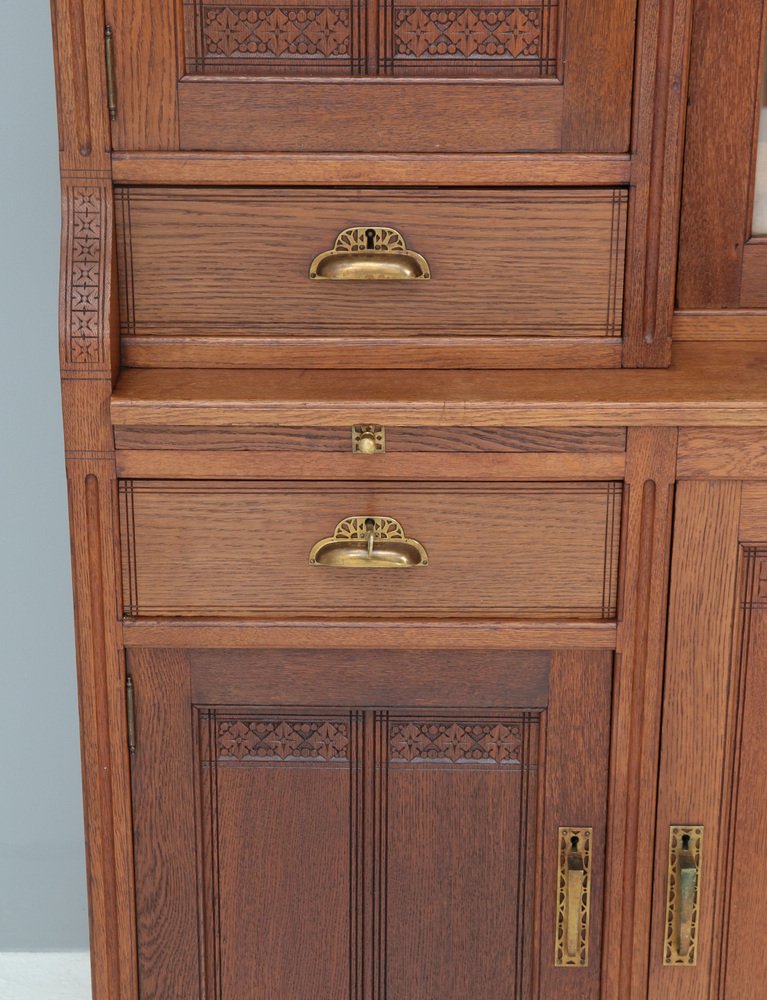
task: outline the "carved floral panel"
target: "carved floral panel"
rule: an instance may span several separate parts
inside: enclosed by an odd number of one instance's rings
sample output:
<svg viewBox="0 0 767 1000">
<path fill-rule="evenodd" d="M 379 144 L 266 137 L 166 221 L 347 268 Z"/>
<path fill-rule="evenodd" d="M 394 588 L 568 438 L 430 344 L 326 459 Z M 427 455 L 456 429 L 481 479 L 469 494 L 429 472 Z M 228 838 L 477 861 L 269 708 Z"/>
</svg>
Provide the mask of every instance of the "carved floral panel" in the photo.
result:
<svg viewBox="0 0 767 1000">
<path fill-rule="evenodd" d="M 206 75 L 386 75 L 390 76 L 554 78 L 558 73 L 559 0 L 537 0 L 527 3 L 459 2 L 452 0 L 432 4 L 426 0 L 378 0 L 376 6 L 360 0 L 313 3 L 297 0 L 276 6 L 247 3 L 211 3 L 204 0 L 185 0 L 186 63 L 188 73 Z M 378 46 L 368 42 L 369 17 L 377 19 Z"/>
</svg>

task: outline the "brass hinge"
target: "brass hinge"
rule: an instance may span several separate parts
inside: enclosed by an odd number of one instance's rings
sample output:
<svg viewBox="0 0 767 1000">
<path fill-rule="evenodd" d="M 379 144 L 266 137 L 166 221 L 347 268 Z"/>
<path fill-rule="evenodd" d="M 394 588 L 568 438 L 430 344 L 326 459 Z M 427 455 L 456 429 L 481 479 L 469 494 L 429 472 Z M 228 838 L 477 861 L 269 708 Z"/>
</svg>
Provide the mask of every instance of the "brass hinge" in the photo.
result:
<svg viewBox="0 0 767 1000">
<path fill-rule="evenodd" d="M 117 116 L 117 92 L 115 74 L 113 43 L 113 36 L 110 24 L 105 26 L 105 52 L 107 95 L 107 100 L 109 116 L 111 121 L 115 121 Z"/>
<path fill-rule="evenodd" d="M 136 733 L 135 710 L 135 698 L 134 687 L 132 678 L 129 674 L 126 679 L 126 714 L 127 724 L 128 746 L 129 752 L 132 756 L 136 750 Z"/>
</svg>

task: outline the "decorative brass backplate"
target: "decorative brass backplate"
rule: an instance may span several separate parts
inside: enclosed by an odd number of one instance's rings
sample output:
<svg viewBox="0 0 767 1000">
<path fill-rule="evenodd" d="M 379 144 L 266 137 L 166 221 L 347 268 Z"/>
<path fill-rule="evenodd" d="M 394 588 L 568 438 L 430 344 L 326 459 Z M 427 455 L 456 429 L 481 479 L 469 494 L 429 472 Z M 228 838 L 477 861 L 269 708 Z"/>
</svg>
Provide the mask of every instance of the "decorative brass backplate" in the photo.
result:
<svg viewBox="0 0 767 1000">
<path fill-rule="evenodd" d="M 354 227 L 342 231 L 336 239 L 332 250 L 323 252 L 316 256 L 310 265 L 309 278 L 323 280 L 429 280 L 431 269 L 423 256 L 407 248 L 404 238 L 397 230 L 383 227 Z"/>
<path fill-rule="evenodd" d="M 382 453 L 385 452 L 385 431 L 384 427 L 377 425 L 354 425 L 352 428 L 352 449 L 353 453 L 368 454 Z"/>
<path fill-rule="evenodd" d="M 389 517 L 360 516 L 346 518 L 337 524 L 333 536 L 319 540 L 312 548 L 309 555 L 309 564 L 332 567 L 365 569 L 376 568 L 407 568 L 428 565 L 428 555 L 423 546 L 414 539 L 407 538 L 399 522 Z"/>
<path fill-rule="evenodd" d="M 559 852 L 557 902 L 557 920 L 555 950 L 555 967 L 587 967 L 588 961 L 590 906 L 591 861 L 592 828 L 559 828 Z"/>
<path fill-rule="evenodd" d="M 702 856 L 703 826 L 672 826 L 670 830 L 667 893 L 666 929 L 664 951 L 664 966 L 694 966 L 697 962 L 697 936 L 699 908 L 700 875 Z"/>
</svg>

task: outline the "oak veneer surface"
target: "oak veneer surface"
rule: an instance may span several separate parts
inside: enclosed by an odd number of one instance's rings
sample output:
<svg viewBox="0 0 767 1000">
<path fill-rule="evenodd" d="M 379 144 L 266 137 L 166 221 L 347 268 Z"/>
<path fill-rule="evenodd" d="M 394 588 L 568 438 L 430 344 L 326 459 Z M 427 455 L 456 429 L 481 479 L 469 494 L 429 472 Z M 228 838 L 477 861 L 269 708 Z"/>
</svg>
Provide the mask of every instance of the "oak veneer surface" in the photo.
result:
<svg viewBox="0 0 767 1000">
<path fill-rule="evenodd" d="M 245 616 L 286 611 L 346 618 L 367 614 L 498 615 L 523 618 L 612 619 L 616 613 L 622 490 L 621 483 L 553 483 L 473 486 L 428 484 L 273 484 L 131 480 L 120 483 L 120 494 L 125 614 L 129 616 Z M 428 551 L 428 565 L 398 570 L 354 570 L 308 564 L 313 544 L 330 536 L 345 517 L 396 517 L 408 537 L 418 540 Z"/>
<path fill-rule="evenodd" d="M 121 150 L 412 151 L 528 151 L 555 150 L 625 152 L 630 145 L 636 0 L 568 0 L 567 4 L 537 0 L 525 5 L 492 5 L 482 0 L 467 9 L 455 4 L 440 7 L 392 0 L 343 3 L 331 0 L 323 9 L 294 3 L 276 9 L 243 2 L 226 6 L 201 1 L 178 6 L 173 0 L 106 0 L 106 16 L 114 35 L 116 83 L 122 106 L 113 130 L 114 147 Z M 143 45 L 142 27 L 151 32 L 152 45 Z"/>
<path fill-rule="evenodd" d="M 195 425 L 208 427 L 262 424 L 292 426 L 353 424 L 365 421 L 396 425 L 521 426 L 678 426 L 767 426 L 767 344 L 720 344 L 687 342 L 676 345 L 670 370 L 570 371 L 445 372 L 323 371 L 217 371 L 124 369 L 111 401 L 112 422 L 119 426 Z"/>
<path fill-rule="evenodd" d="M 117 237 L 123 337 L 301 336 L 366 337 L 443 336 L 616 337 L 621 331 L 627 193 L 621 189 L 458 191 L 271 190 L 267 189 L 212 190 L 118 188 Z M 383 226 L 400 230 L 409 248 L 427 257 L 432 277 L 427 281 L 310 281 L 308 268 L 316 254 L 332 249 L 337 235 L 351 226 Z"/>
<path fill-rule="evenodd" d="M 361 995 L 361 983 L 374 980 L 377 995 L 409 1000 L 415 995 L 459 1000 L 481 982 L 496 996 L 528 997 L 538 980 L 544 994 L 572 1000 L 598 999 L 611 694 L 612 656 L 605 652 L 389 653 L 373 650 L 205 652 L 133 651 L 128 655 L 137 708 L 134 783 L 142 996 L 147 1000 L 182 1000 L 211 995 L 263 998 Z M 592 827 L 590 966 L 578 970 L 554 968 L 559 828 L 578 824 Z M 588 726 L 577 710 L 590 690 Z"/>
</svg>

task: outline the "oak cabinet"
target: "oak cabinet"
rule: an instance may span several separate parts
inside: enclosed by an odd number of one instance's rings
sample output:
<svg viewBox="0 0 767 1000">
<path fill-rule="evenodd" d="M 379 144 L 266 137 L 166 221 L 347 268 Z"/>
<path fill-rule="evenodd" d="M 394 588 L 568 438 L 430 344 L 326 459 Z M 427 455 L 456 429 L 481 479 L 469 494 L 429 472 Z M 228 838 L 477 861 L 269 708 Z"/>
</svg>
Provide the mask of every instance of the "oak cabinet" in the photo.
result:
<svg viewBox="0 0 767 1000">
<path fill-rule="evenodd" d="M 748 240 L 765 0 L 539 0 L 501 5 L 357 0 L 263 6 L 244 0 L 53 0 L 62 166 L 61 369 L 71 521 L 95 1000 L 464 1000 L 743 1000 L 763 978 L 759 931 L 765 924 L 763 650 L 767 532 L 767 349 L 759 234 Z"/>
<path fill-rule="evenodd" d="M 144 1000 L 189 1000 L 203 996 L 269 998 L 334 997 L 459 998 L 480 986 L 492 997 L 600 997 L 599 964 L 603 896 L 612 663 L 610 652 L 515 652 L 253 651 L 133 650 L 127 658 L 136 704 L 133 788 L 140 988 Z M 588 700 L 588 724 L 578 709 Z"/>
</svg>

